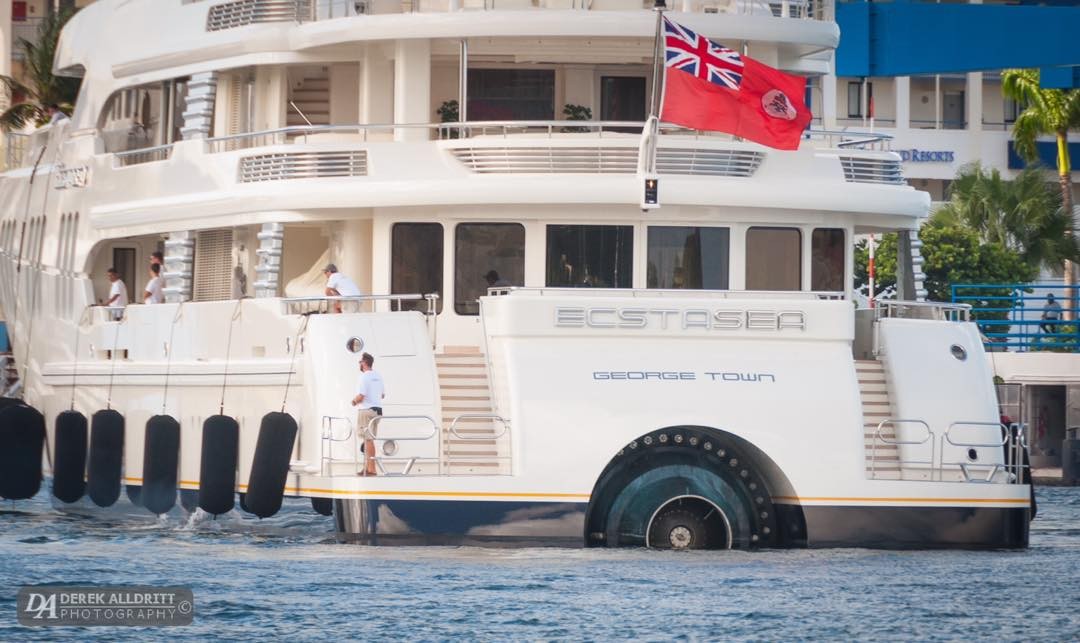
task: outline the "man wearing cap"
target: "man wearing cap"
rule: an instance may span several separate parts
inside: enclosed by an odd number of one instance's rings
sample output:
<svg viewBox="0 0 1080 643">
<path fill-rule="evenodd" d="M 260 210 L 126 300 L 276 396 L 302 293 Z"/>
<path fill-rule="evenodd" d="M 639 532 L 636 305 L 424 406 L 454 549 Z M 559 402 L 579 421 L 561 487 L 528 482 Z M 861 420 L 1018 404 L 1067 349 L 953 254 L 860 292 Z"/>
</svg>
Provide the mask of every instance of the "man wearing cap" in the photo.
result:
<svg viewBox="0 0 1080 643">
<path fill-rule="evenodd" d="M 323 271 L 327 279 L 325 291 L 325 295 L 329 297 L 357 297 L 362 295 L 361 291 L 355 283 L 347 276 L 339 272 L 335 264 L 331 263 L 326 265 Z M 342 312 L 342 307 L 340 302 L 335 302 L 335 308 L 336 312 Z"/>
</svg>

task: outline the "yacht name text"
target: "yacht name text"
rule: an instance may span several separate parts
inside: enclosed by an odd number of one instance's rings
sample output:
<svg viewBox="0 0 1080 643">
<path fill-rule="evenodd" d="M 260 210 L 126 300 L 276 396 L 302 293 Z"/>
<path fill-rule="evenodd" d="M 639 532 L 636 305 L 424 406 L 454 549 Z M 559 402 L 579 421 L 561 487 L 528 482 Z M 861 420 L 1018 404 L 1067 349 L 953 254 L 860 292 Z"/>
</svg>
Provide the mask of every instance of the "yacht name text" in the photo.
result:
<svg viewBox="0 0 1080 643">
<path fill-rule="evenodd" d="M 678 309 L 623 307 L 570 307 L 560 306 L 555 308 L 555 326 L 565 328 L 624 329 L 738 330 L 769 331 L 777 332 L 793 330 L 806 331 L 806 314 L 800 311 Z"/>
</svg>

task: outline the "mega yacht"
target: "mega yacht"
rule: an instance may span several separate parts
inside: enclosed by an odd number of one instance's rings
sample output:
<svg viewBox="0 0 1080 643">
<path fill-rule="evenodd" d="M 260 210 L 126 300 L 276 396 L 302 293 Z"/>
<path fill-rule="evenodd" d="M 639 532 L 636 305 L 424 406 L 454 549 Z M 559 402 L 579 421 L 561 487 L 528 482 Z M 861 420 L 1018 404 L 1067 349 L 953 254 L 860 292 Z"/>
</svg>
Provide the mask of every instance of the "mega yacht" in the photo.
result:
<svg viewBox="0 0 1080 643">
<path fill-rule="evenodd" d="M 895 300 L 860 309 L 853 285 L 855 236 L 901 231 L 908 277 L 919 276 L 917 226 L 930 207 L 929 195 L 907 185 L 887 136 L 809 129 L 795 152 L 775 150 L 724 134 L 645 126 L 653 93 L 656 10 L 640 0 L 100 0 L 74 15 L 56 47 L 56 73 L 83 78 L 74 114 L 9 140 L 9 167 L 0 179 L 0 304 L 12 337 L 20 388 L 0 413 L 1 484 L 9 499 L 36 494 L 44 478 L 61 508 L 132 503 L 159 515 L 174 508 L 273 516 L 285 497 L 305 497 L 333 519 L 341 541 L 375 544 L 486 544 L 739 549 L 835 546 L 1025 548 L 1032 508 L 1023 459 L 1024 433 L 1003 427 L 980 336 L 964 305 Z M 831 1 L 679 0 L 665 15 L 775 69 L 814 77 L 829 73 L 839 37 Z M 386 386 L 380 414 L 362 422 L 356 403 L 360 358 L 367 353 Z M 142 303 L 156 252 L 162 253 L 165 303 Z M 353 280 L 362 294 L 327 295 L 328 266 Z M 112 297 L 122 282 L 131 303 Z"/>
</svg>

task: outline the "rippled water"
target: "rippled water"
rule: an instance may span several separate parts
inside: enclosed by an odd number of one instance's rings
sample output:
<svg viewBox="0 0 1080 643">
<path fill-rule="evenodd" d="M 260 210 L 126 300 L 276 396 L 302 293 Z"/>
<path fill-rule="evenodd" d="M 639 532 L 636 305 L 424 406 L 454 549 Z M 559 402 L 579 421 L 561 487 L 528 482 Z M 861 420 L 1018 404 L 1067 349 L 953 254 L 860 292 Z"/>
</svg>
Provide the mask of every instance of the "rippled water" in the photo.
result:
<svg viewBox="0 0 1080 643">
<path fill-rule="evenodd" d="M 179 516 L 159 519 L 149 516 L 82 517 L 53 511 L 44 492 L 34 501 L 0 504 L 0 639 L 199 639 L 334 640 L 357 638 L 426 640 L 467 639 L 750 639 L 909 640 L 913 639 L 1076 640 L 1080 635 L 1080 489 L 1039 489 L 1039 518 L 1033 523 L 1030 550 L 1014 552 L 819 550 L 753 552 L 674 552 L 589 550 L 441 548 L 375 548 L 334 544 L 331 523 L 298 501 L 265 522 L 237 515 L 193 524 Z M 195 592 L 196 618 L 192 626 L 163 629 L 21 628 L 15 624 L 15 595 L 20 585 L 37 583 L 189 585 Z"/>
</svg>

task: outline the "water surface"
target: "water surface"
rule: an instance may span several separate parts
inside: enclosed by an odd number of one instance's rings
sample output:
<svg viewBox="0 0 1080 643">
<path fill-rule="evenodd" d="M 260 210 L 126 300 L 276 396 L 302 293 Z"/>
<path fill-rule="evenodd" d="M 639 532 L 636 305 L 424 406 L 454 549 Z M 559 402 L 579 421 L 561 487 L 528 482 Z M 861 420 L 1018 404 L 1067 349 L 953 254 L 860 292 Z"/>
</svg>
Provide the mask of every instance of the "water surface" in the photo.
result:
<svg viewBox="0 0 1080 643">
<path fill-rule="evenodd" d="M 0 503 L 0 640 L 85 640 L 214 639 L 317 640 L 372 639 L 440 640 L 462 638 L 486 640 L 528 639 L 761 640 L 1077 640 L 1080 636 L 1080 488 L 1039 488 L 1040 515 L 1033 524 L 1030 550 L 995 552 L 939 551 L 805 550 L 756 552 L 668 552 L 582 549 L 376 548 L 334 543 L 331 520 L 313 513 L 305 502 L 295 501 L 269 521 L 231 514 L 219 520 L 190 520 L 180 512 L 163 518 L 139 514 L 87 517 L 53 510 L 44 492 L 32 501 Z M 196 616 L 193 626 L 161 629 L 123 628 L 20 628 L 15 621 L 15 594 L 21 585 L 39 583 L 189 585 L 195 592 Z"/>
</svg>

